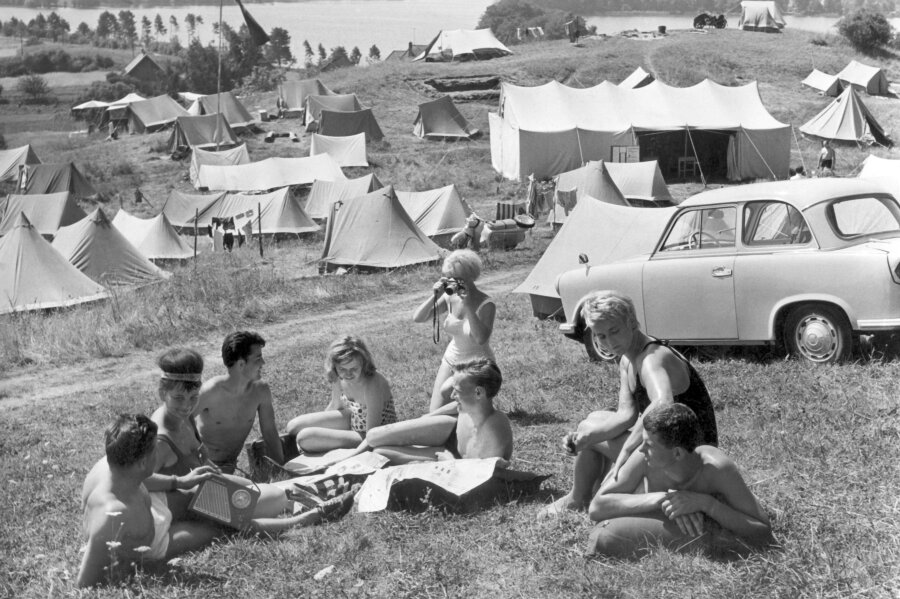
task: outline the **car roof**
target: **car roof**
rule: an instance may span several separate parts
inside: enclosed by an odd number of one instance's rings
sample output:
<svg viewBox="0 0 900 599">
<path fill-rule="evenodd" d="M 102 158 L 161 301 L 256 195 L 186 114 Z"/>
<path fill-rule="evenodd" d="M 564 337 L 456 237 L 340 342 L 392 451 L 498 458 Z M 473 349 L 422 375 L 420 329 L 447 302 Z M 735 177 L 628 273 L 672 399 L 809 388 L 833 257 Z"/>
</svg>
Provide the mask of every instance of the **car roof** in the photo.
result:
<svg viewBox="0 0 900 599">
<path fill-rule="evenodd" d="M 875 181 L 853 178 L 819 178 L 769 182 L 730 186 L 702 192 L 685 200 L 679 207 L 700 206 L 723 203 L 756 200 L 780 200 L 790 204 L 801 211 L 815 204 L 835 198 L 856 195 L 877 193 L 881 194 L 889 193 L 883 185 Z"/>
</svg>

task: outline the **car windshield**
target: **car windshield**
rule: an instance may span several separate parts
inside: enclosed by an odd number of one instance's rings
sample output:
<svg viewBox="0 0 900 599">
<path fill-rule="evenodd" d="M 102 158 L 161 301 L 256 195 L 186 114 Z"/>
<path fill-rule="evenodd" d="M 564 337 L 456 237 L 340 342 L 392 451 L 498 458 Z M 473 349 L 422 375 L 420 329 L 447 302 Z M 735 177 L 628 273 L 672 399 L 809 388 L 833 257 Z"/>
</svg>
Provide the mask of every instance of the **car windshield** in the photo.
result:
<svg viewBox="0 0 900 599">
<path fill-rule="evenodd" d="M 851 238 L 883 234 L 900 233 L 900 208 L 892 197 L 875 197 L 867 196 L 838 200 L 833 202 L 829 208 L 829 219 L 836 233 L 843 238 Z"/>
</svg>

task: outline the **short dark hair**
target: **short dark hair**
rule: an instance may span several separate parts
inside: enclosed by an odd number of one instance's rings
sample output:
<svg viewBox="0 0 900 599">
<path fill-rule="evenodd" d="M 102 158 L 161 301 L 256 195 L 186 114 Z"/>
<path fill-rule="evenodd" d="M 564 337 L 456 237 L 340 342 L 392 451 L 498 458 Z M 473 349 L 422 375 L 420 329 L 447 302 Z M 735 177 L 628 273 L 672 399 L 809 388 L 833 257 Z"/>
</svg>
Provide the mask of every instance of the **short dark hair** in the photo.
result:
<svg viewBox="0 0 900 599">
<path fill-rule="evenodd" d="M 157 364 L 164 373 L 159 385 L 160 391 L 167 392 L 173 389 L 180 387 L 188 391 L 192 391 L 201 387 L 202 383 L 200 379 L 204 364 L 202 356 L 194 349 L 176 347 L 165 350 L 157 359 Z M 195 380 L 177 379 L 167 379 L 164 374 L 178 375 L 197 375 Z"/>
<path fill-rule="evenodd" d="M 158 427 L 154 422 L 144 415 L 123 413 L 108 427 L 105 433 L 105 445 L 107 460 L 111 466 L 129 467 L 150 453 L 155 445 Z"/>
<path fill-rule="evenodd" d="M 254 345 L 264 347 L 266 343 L 262 336 L 255 332 L 249 331 L 236 331 L 227 335 L 223 341 L 222 350 L 222 356 L 225 367 L 229 368 L 241 359 L 247 359 L 251 352 Z"/>
<path fill-rule="evenodd" d="M 488 398 L 493 398 L 498 394 L 502 384 L 502 374 L 495 362 L 486 358 L 479 358 L 463 362 L 456 363 L 452 365 L 454 373 L 462 374 L 472 378 L 475 385 L 483 388 Z"/>
<path fill-rule="evenodd" d="M 666 447 L 671 448 L 680 447 L 688 451 L 693 451 L 699 443 L 700 435 L 699 421 L 692 409 L 683 404 L 674 403 L 670 405 L 657 407 L 644 414 L 643 421 L 643 426 L 645 430 L 657 435 Z"/>
</svg>

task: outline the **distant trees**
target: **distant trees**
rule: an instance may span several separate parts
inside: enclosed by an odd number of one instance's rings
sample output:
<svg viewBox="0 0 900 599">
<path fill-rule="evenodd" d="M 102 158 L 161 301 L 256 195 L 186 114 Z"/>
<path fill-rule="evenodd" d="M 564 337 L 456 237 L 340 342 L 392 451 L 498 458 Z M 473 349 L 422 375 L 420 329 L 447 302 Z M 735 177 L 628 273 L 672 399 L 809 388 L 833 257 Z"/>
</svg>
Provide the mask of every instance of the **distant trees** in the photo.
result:
<svg viewBox="0 0 900 599">
<path fill-rule="evenodd" d="M 890 23 L 883 14 L 862 9 L 843 17 L 838 24 L 838 30 L 856 49 L 868 53 L 889 43 L 893 37 L 893 29 Z"/>
<path fill-rule="evenodd" d="M 192 13 L 187 13 L 184 19 L 187 28 L 188 38 L 189 44 L 195 36 L 196 30 L 196 24 L 197 24 L 195 15 Z"/>
<path fill-rule="evenodd" d="M 265 53 L 266 59 L 270 62 L 276 62 L 280 68 L 283 60 L 289 65 L 294 63 L 295 59 L 290 48 L 291 44 L 291 37 L 287 30 L 279 27 L 276 27 L 271 30 L 270 41 L 265 47 Z"/>
<path fill-rule="evenodd" d="M 45 100 L 49 93 L 50 89 L 45 80 L 42 76 L 35 74 L 21 76 L 18 82 L 18 91 L 27 97 L 30 102 L 40 102 Z"/>
<path fill-rule="evenodd" d="M 354 46 L 349 55 L 349 58 L 352 63 L 358 65 L 362 57 L 360 49 L 356 46 Z"/>
<path fill-rule="evenodd" d="M 133 49 L 134 45 L 138 38 L 135 16 L 131 11 L 127 10 L 119 11 L 118 19 L 122 36 L 130 48 Z"/>
<path fill-rule="evenodd" d="M 149 46 L 151 41 L 152 24 L 149 18 L 145 14 L 141 20 L 141 41 L 144 46 Z"/>
<path fill-rule="evenodd" d="M 373 61 L 377 61 L 381 60 L 381 53 L 377 45 L 372 44 L 369 50 L 368 58 Z"/>
<path fill-rule="evenodd" d="M 550 8 L 546 8 L 546 3 L 539 6 L 525 0 L 500 0 L 487 7 L 478 24 L 478 28 L 490 28 L 497 38 L 506 43 L 514 43 L 518 42 L 517 30 L 529 27 L 542 27 L 547 38 L 552 39 L 566 38 L 565 23 L 576 18 L 573 14 Z"/>
<path fill-rule="evenodd" d="M 160 36 L 166 36 L 167 30 L 162 19 L 161 14 L 157 13 L 153 22 L 154 30 L 156 38 L 159 39 Z"/>
</svg>

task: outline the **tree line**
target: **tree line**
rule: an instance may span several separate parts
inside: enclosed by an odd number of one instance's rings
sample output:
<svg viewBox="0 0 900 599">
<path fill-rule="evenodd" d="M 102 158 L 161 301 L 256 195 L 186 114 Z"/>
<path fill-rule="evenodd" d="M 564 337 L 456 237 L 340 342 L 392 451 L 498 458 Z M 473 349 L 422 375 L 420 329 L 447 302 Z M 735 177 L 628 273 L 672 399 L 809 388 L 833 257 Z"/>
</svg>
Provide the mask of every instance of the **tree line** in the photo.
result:
<svg viewBox="0 0 900 599">
<path fill-rule="evenodd" d="M 644 11 L 697 14 L 704 13 L 733 13 L 739 11 L 739 3 L 735 0 L 542 0 L 541 6 L 545 8 L 569 11 L 584 15 L 599 15 L 609 12 L 632 11 Z M 889 14 L 900 11 L 900 0 L 778 0 L 779 6 L 786 12 L 813 15 L 819 14 L 848 15 L 863 9 L 874 12 Z"/>
</svg>

